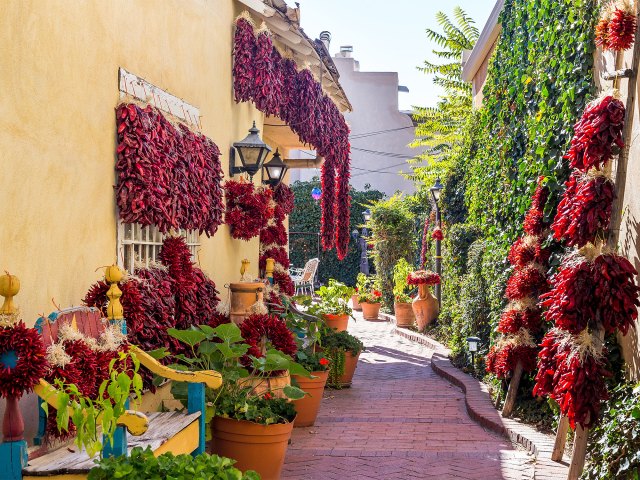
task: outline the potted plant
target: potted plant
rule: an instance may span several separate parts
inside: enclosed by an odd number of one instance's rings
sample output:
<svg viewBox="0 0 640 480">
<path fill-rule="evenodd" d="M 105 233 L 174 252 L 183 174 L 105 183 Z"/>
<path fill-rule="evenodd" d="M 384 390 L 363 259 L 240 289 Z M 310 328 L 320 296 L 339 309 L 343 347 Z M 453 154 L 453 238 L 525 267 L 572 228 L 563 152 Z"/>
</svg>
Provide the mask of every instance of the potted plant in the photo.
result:
<svg viewBox="0 0 640 480">
<path fill-rule="evenodd" d="M 382 305 L 382 293 L 379 288 L 379 281 L 377 277 L 368 277 L 363 287 L 359 291 L 358 300 L 362 308 L 364 320 L 378 320 L 379 312 Z"/>
<path fill-rule="evenodd" d="M 415 322 L 415 316 L 412 307 L 412 299 L 410 295 L 411 289 L 408 283 L 408 276 L 413 270 L 410 264 L 403 258 L 398 261 L 394 267 L 394 287 L 393 291 L 394 295 L 394 312 L 396 319 L 396 327 L 411 327 Z"/>
<path fill-rule="evenodd" d="M 240 470 L 255 470 L 264 479 L 275 479 L 279 478 L 296 414 L 294 404 L 288 400 L 296 400 L 304 397 L 304 392 L 296 387 L 288 385 L 256 394 L 255 386 L 242 381 L 251 374 L 255 377 L 267 378 L 275 372 L 287 370 L 292 374 L 308 376 L 309 372 L 287 355 L 267 345 L 267 350 L 259 356 L 249 355 L 251 345 L 245 343 L 239 327 L 231 323 L 212 328 L 205 325 L 187 330 L 170 329 L 168 333 L 190 347 L 192 356 L 177 355 L 183 368 L 194 370 L 216 370 L 222 374 L 223 384 L 217 391 L 207 391 L 207 399 L 213 415 L 211 423 L 212 441 L 211 453 L 235 459 Z M 181 398 L 180 392 L 172 388 L 175 398 Z M 287 398 L 282 398 L 277 394 L 281 391 Z M 247 358 L 250 363 L 247 367 Z"/>
<path fill-rule="evenodd" d="M 354 293 L 354 289 L 331 278 L 327 286 L 322 286 L 316 293 L 320 299 L 320 303 L 308 303 L 308 309 L 309 313 L 322 318 L 328 327 L 337 331 L 342 331 L 347 330 L 348 320 L 352 313 L 352 309 L 348 305 L 348 301 Z"/>
<path fill-rule="evenodd" d="M 407 284 L 418 286 L 418 293 L 412 303 L 412 308 L 416 318 L 417 327 L 419 331 L 423 331 L 426 327 L 437 318 L 439 311 L 439 306 L 438 301 L 431 293 L 428 287 L 440 284 L 441 279 L 439 275 L 431 271 L 425 270 L 418 270 L 407 275 Z"/>
<path fill-rule="evenodd" d="M 324 390 L 328 377 L 330 361 L 323 352 L 314 352 L 312 347 L 297 352 L 297 362 L 311 373 L 311 377 L 296 375 L 291 377 L 296 386 L 305 392 L 305 396 L 293 402 L 297 415 L 294 421 L 294 427 L 306 427 L 314 425 L 316 419 L 319 412 Z"/>
<path fill-rule="evenodd" d="M 354 311 L 362 311 L 362 308 L 358 300 L 358 293 L 362 290 L 366 288 L 367 276 L 363 273 L 358 273 L 356 281 L 355 291 L 351 298 L 352 303 L 352 307 Z"/>
<path fill-rule="evenodd" d="M 356 369 L 359 356 L 364 349 L 364 345 L 359 339 L 345 331 L 341 332 L 330 332 L 326 331 L 321 338 L 321 344 L 325 355 L 330 361 L 327 385 L 335 388 L 350 387 Z"/>
</svg>

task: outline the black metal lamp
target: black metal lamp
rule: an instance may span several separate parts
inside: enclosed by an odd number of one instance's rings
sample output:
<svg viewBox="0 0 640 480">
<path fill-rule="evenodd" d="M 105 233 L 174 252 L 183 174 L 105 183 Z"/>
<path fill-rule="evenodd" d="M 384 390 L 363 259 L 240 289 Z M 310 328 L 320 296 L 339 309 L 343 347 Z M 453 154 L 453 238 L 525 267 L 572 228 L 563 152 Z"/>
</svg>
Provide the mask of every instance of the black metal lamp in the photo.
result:
<svg viewBox="0 0 640 480">
<path fill-rule="evenodd" d="M 270 160 L 263 165 L 263 172 L 266 172 L 266 178 L 265 180 L 263 174 L 263 182 L 269 185 L 273 188 L 280 184 L 289 168 L 282 160 L 277 148 L 276 151 Z"/>
<path fill-rule="evenodd" d="M 371 218 L 372 215 L 370 209 L 365 209 L 367 210 L 363 211 L 363 217 L 365 222 L 369 222 Z"/>
<path fill-rule="evenodd" d="M 434 185 L 430 189 L 431 194 L 434 201 L 437 207 L 441 192 L 442 191 L 444 187 L 441 183 L 440 179 L 438 178 L 437 178 Z"/>
<path fill-rule="evenodd" d="M 249 135 L 242 140 L 233 144 L 230 156 L 230 176 L 232 177 L 236 174 L 246 172 L 252 177 L 260 170 L 268 153 L 272 150 L 267 144 L 263 142 L 259 135 L 259 133 L 254 120 L 252 128 L 249 131 Z M 235 151 L 237 151 L 242 165 L 236 167 L 235 162 Z"/>
</svg>

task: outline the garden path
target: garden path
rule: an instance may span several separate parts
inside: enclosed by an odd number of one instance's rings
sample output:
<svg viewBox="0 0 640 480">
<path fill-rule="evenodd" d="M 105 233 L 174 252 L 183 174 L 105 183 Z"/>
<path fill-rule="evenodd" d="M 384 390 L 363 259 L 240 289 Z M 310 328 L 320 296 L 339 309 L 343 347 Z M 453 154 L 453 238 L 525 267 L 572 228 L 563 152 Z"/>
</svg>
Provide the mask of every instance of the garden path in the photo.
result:
<svg viewBox="0 0 640 480">
<path fill-rule="evenodd" d="M 361 355 L 352 388 L 340 390 L 326 390 L 319 416 L 314 427 L 294 429 L 282 476 L 286 480 L 302 480 L 429 479 L 526 480 L 534 478 L 534 458 L 501 437 L 486 430 L 469 418 L 461 391 L 436 375 L 428 365 L 432 350 L 393 334 L 393 326 L 386 322 L 367 322 L 359 315 L 357 323 L 350 320 L 349 331 L 363 341 L 368 349 Z"/>
</svg>

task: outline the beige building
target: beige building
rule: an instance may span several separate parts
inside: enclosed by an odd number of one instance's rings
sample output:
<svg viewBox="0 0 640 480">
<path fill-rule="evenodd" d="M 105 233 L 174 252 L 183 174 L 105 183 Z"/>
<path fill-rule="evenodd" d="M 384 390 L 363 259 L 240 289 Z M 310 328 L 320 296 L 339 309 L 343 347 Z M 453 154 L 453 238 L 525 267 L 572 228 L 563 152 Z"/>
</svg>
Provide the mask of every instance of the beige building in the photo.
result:
<svg viewBox="0 0 640 480">
<path fill-rule="evenodd" d="M 145 262 L 155 259 L 161 239 L 152 226 L 123 225 L 117 216 L 115 196 L 116 126 L 115 109 L 122 101 L 147 103 L 212 139 L 222 151 L 221 164 L 226 179 L 229 175 L 229 153 L 232 143 L 244 139 L 254 120 L 264 141 L 287 156 L 288 150 L 302 146 L 288 126 L 273 127 L 278 118 L 265 122 L 264 115 L 251 103 L 236 104 L 233 99 L 232 72 L 234 19 L 246 9 L 257 26 L 263 22 L 273 35 L 275 48 L 295 60 L 298 69 L 310 68 L 326 92 L 342 112 L 350 105 L 331 69 L 333 65 L 322 58 L 316 44 L 299 29 L 299 9 L 287 7 L 282 1 L 238 0 L 3 0 L 0 18 L 0 91 L 4 92 L 0 114 L 0 205 L 4 206 L 0 229 L 0 269 L 20 277 L 22 288 L 15 300 L 27 325 L 33 325 L 39 315 L 80 303 L 89 286 L 101 277 L 97 267 L 117 263 L 128 268 L 134 259 Z M 232 239 L 225 224 L 211 238 L 189 231 L 187 235 L 195 259 L 222 291 L 223 284 L 238 280 L 241 260 L 248 257 L 252 264 L 251 274 L 258 276 L 258 238 L 247 242 Z M 22 411 L 35 411 L 35 400 L 25 399 L 33 404 Z M 253 182 L 261 182 L 259 173 Z"/>
<path fill-rule="evenodd" d="M 407 160 L 417 155 L 419 151 L 408 146 L 414 139 L 415 128 L 409 112 L 399 111 L 398 95 L 409 90 L 399 84 L 398 72 L 377 72 L 361 71 L 359 62 L 353 57 L 353 47 L 343 45 L 333 58 L 342 85 L 353 107 L 352 111 L 344 115 L 351 129 L 350 139 L 351 145 L 351 185 L 361 191 L 368 185 L 390 196 L 399 191 L 413 194 L 415 189 L 413 182 L 403 177 L 400 173 L 412 173 Z M 314 175 L 319 176 L 318 172 L 313 170 L 303 170 L 292 173 L 292 180 L 310 180 Z M 330 37 L 329 32 L 322 32 L 321 36 L 328 51 Z M 311 155 L 306 152 L 295 152 L 296 158 L 307 158 Z"/>
</svg>

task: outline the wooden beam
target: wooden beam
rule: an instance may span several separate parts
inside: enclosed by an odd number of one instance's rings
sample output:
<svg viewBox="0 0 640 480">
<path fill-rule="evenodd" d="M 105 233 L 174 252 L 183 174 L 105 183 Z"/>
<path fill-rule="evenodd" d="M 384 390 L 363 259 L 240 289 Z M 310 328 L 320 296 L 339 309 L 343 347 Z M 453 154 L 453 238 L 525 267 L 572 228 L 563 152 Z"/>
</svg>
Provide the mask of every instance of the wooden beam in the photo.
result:
<svg viewBox="0 0 640 480">
<path fill-rule="evenodd" d="M 589 434 L 589 429 L 583 428 L 579 423 L 576 427 L 572 457 L 567 480 L 578 480 L 582 473 L 585 463 L 587 443 Z"/>
</svg>

